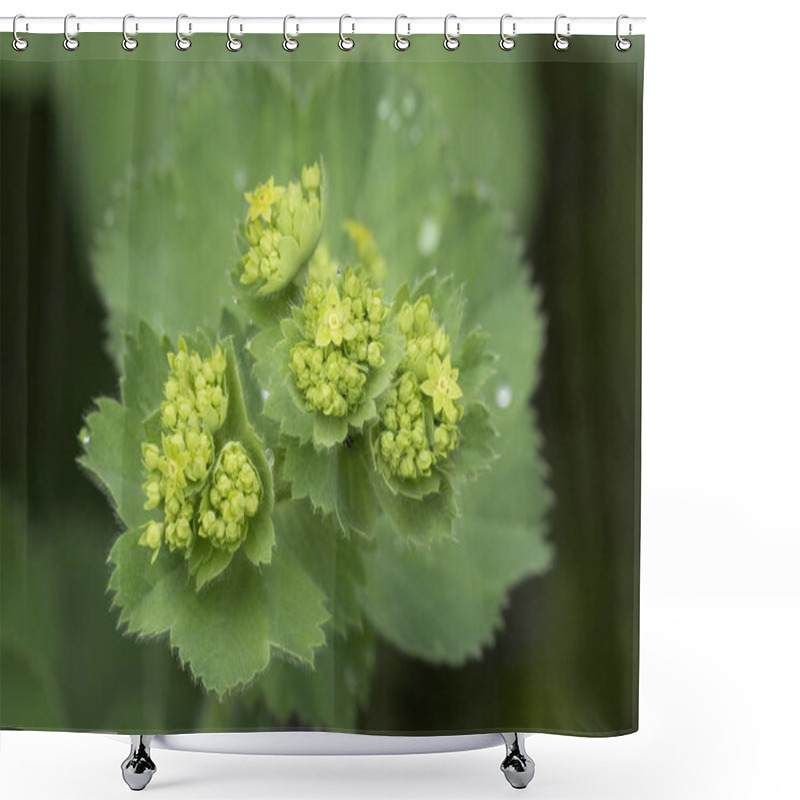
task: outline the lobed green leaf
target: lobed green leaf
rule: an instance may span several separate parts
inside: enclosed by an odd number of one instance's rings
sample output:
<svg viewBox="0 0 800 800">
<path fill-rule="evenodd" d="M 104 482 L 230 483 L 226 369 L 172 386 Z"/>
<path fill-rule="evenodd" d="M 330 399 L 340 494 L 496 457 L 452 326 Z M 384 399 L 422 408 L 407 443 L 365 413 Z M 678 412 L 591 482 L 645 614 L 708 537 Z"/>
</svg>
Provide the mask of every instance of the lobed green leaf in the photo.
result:
<svg viewBox="0 0 800 800">
<path fill-rule="evenodd" d="M 315 651 L 326 643 L 322 625 L 330 618 L 323 595 L 287 548 L 276 549 L 270 564 L 258 570 L 243 558 L 235 559 L 221 577 L 200 591 L 196 591 L 182 557 L 175 554 L 164 554 L 151 566 L 148 550 L 138 545 L 138 533 L 129 530 L 118 538 L 110 554 L 113 570 L 109 585 L 120 613 L 120 622 L 129 633 L 144 636 L 169 635 L 170 645 L 206 688 L 221 695 L 248 683 L 267 668 L 274 649 L 312 665 Z"/>
<path fill-rule="evenodd" d="M 366 440 L 356 435 L 348 447 L 318 449 L 311 443 L 291 445 L 287 448 L 283 476 L 291 485 L 292 498 L 299 499 L 309 498 L 314 508 L 324 513 L 333 515 L 343 532 L 348 533 L 352 530 L 365 536 L 372 536 L 377 510 L 368 472 L 369 467 Z"/>
</svg>

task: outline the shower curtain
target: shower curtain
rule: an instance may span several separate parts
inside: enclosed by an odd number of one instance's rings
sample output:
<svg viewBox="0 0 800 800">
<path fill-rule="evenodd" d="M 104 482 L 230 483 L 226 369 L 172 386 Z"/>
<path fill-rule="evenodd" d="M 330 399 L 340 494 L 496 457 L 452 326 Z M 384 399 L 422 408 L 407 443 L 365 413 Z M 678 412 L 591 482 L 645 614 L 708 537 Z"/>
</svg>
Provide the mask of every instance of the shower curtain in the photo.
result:
<svg viewBox="0 0 800 800">
<path fill-rule="evenodd" d="M 497 36 L 467 36 L 454 52 L 430 35 L 399 52 L 390 36 L 356 36 L 353 50 L 339 50 L 337 36 L 306 36 L 295 53 L 283 50 L 281 36 L 249 36 L 239 52 L 226 51 L 224 36 L 199 36 L 181 53 L 168 35 L 148 35 L 129 53 L 115 34 L 87 34 L 73 52 L 57 37 L 33 37 L 26 52 L 15 52 L 4 33 L 0 49 L 2 152 L 2 477 L 0 488 L 0 727 L 46 730 L 148 732 L 315 730 L 416 735 L 512 731 L 613 735 L 637 729 L 640 384 L 642 36 L 627 53 L 616 50 L 614 36 L 573 37 L 568 50 L 555 49 L 552 36 L 519 36 L 512 51 L 499 48 Z"/>
</svg>

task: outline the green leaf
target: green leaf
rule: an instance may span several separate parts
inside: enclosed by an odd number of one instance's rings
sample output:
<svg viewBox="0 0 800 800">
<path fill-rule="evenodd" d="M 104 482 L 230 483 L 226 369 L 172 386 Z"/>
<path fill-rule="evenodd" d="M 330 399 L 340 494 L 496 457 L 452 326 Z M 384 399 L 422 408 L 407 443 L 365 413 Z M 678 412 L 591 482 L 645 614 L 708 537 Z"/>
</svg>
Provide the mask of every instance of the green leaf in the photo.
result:
<svg viewBox="0 0 800 800">
<path fill-rule="evenodd" d="M 496 456 L 493 445 L 497 443 L 498 435 L 492 424 L 490 415 L 486 407 L 478 403 L 472 403 L 467 407 L 459 424 L 461 437 L 458 445 L 438 467 L 455 482 L 476 480 L 481 473 L 491 468 Z"/>
<path fill-rule="evenodd" d="M 318 449 L 311 443 L 293 445 L 287 448 L 283 476 L 291 485 L 292 497 L 296 499 L 308 498 L 315 509 L 334 516 L 342 530 L 347 533 L 352 530 L 371 537 L 377 512 L 367 470 L 366 442 L 362 436 L 353 437 L 351 446 Z"/>
<path fill-rule="evenodd" d="M 170 348 L 168 339 L 164 336 L 160 336 L 144 322 L 139 323 L 136 337 L 128 332 L 125 336 L 125 348 L 120 388 L 122 403 L 125 407 L 144 419 L 155 409 L 159 408 L 163 398 L 163 388 L 169 374 L 169 365 L 164 355 Z"/>
<path fill-rule="evenodd" d="M 248 533 L 242 545 L 245 554 L 251 563 L 256 566 L 262 563 L 269 563 L 274 543 L 274 527 L 270 516 L 267 524 L 251 524 L 249 528 Z"/>
<path fill-rule="evenodd" d="M 158 419 L 160 404 L 163 398 L 163 386 L 169 370 L 166 354 L 170 347 L 166 337 L 161 337 L 145 323 L 139 323 L 136 336 L 127 335 L 124 357 L 125 371 L 120 380 L 120 389 L 124 404 L 106 397 L 98 399 L 95 410 L 89 413 L 80 436 L 83 453 L 77 460 L 109 498 L 115 511 L 125 526 L 134 530 L 149 520 L 153 514 L 143 508 L 145 496 L 141 486 L 145 479 L 141 446 L 147 434 L 145 427 L 153 428 L 153 421 Z"/>
<path fill-rule="evenodd" d="M 373 634 L 369 628 L 361 632 L 349 631 L 346 636 L 338 635 L 332 637 L 325 649 L 317 656 L 313 670 L 304 665 L 276 659 L 256 685 L 271 712 L 285 725 L 296 715 L 301 724 L 320 728 L 346 730 L 357 727 L 359 709 L 365 707 L 370 695 L 371 679 L 375 664 Z"/>
<path fill-rule="evenodd" d="M 255 539 L 245 549 L 245 554 L 254 564 L 269 563 L 275 539 L 272 518 L 272 512 L 274 508 L 274 494 L 272 470 L 266 456 L 264 444 L 249 421 L 239 371 L 240 357 L 234 347 L 232 337 L 223 341 L 223 349 L 226 355 L 226 378 L 228 394 L 228 412 L 224 423 L 214 436 L 217 452 L 220 452 L 224 443 L 233 440 L 240 442 L 244 447 L 260 478 L 262 493 L 256 515 L 249 521 L 245 543 L 251 538 Z"/>
<path fill-rule="evenodd" d="M 254 294 L 251 288 L 240 283 L 237 274 L 232 274 L 231 279 L 235 305 L 240 314 L 244 316 L 274 344 L 277 344 L 281 337 L 280 321 L 291 314 L 290 309 L 300 302 L 300 291 L 294 283 L 281 290 L 265 297 L 259 297 Z M 223 313 L 223 320 L 228 319 L 233 316 L 227 308 Z"/>
<path fill-rule="evenodd" d="M 123 333 L 135 331 L 140 316 L 164 329 L 173 342 L 181 332 L 217 324 L 222 307 L 222 298 L 230 296 L 225 265 L 235 258 L 232 235 L 222 235 L 222 223 L 230 232 L 233 218 L 224 221 L 214 213 L 217 198 L 193 188 L 190 173 L 179 172 L 174 165 L 151 165 L 122 184 L 121 197 L 112 213 L 119 226 L 99 233 L 93 260 L 96 276 L 107 302 L 110 316 L 108 327 L 111 354 L 120 359 Z M 201 248 L 187 248 L 186 242 L 205 242 Z"/>
<path fill-rule="evenodd" d="M 102 396 L 97 402 L 96 409 L 87 416 L 86 423 L 81 435 L 84 453 L 78 460 L 98 485 L 109 497 L 116 512 L 125 526 L 134 529 L 145 523 L 152 515 L 143 508 L 145 496 L 141 486 L 145 478 L 141 447 L 144 436 L 141 418 L 134 412 L 124 408 L 119 402 Z"/>
<path fill-rule="evenodd" d="M 502 491 L 500 499 L 513 504 L 507 513 L 477 515 L 472 502 L 468 511 L 463 509 L 456 528 L 457 540 L 443 541 L 426 550 L 402 543 L 385 519 L 378 525 L 376 551 L 365 556 L 366 582 L 359 594 L 364 614 L 386 639 L 405 653 L 431 662 L 457 666 L 470 659 L 479 658 L 483 648 L 490 646 L 496 633 L 502 626 L 502 612 L 507 603 L 507 590 L 525 575 L 540 574 L 548 569 L 551 559 L 551 548 L 535 533 L 541 519 L 532 519 L 528 525 L 514 518 L 513 505 L 519 497 L 494 485 Z M 481 488 L 479 502 L 491 503 L 493 509 L 499 504 L 478 481 L 471 490 Z"/>
<path fill-rule="evenodd" d="M 311 59 L 304 63 L 275 61 L 269 43 L 252 40 L 253 62 L 195 61 L 132 62 L 107 58 L 102 68 L 89 61 L 52 73 L 63 124 L 58 127 L 65 151 L 75 155 L 70 164 L 87 184 L 85 208 L 79 208 L 86 235 L 104 225 L 108 230 L 97 252 L 95 269 L 104 295 L 113 300 L 108 329 L 118 359 L 128 314 L 144 313 L 153 323 L 163 318 L 170 336 L 217 318 L 204 310 L 225 296 L 215 270 L 226 273 L 240 256 L 233 239 L 233 220 L 245 213 L 243 193 L 274 173 L 279 182 L 297 174 L 301 165 L 324 154 L 328 187 L 327 228 L 335 251 L 344 252 L 337 221 L 356 216 L 372 228 L 390 263 L 402 249 L 407 260 L 423 258 L 431 265 L 446 251 L 442 235 L 422 236 L 424 230 L 440 231 L 448 187 L 475 181 L 486 194 L 501 175 L 504 204 L 529 220 L 542 169 L 535 71 L 510 68 L 490 42 L 475 41 L 475 62 L 462 61 L 456 71 L 420 39 L 418 54 L 426 64 L 399 65 L 379 41 L 366 41 L 343 63 L 326 59 L 327 40 L 309 44 Z M 204 299 L 191 290 L 179 309 L 169 274 L 173 269 L 209 291 Z M 118 145 L 142 119 L 136 143 L 121 160 Z M 173 176 L 168 183 L 148 176 L 151 161 Z M 140 87 L 153 85 L 163 91 L 140 93 L 135 107 L 128 100 Z M 204 242 L 199 255 L 189 252 L 186 242 Z M 203 169 L 183 168 L 199 162 Z"/>
<path fill-rule="evenodd" d="M 280 429 L 283 434 L 297 438 L 301 443 L 312 440 L 314 429 L 314 417 L 299 406 L 302 401 L 297 393 L 290 376 L 286 374 L 284 364 L 288 363 L 290 346 L 284 337 L 276 344 L 268 331 L 262 331 L 252 339 L 249 350 L 255 360 L 254 374 L 263 393 L 265 393 L 264 414 L 280 424 Z"/>
<path fill-rule="evenodd" d="M 337 527 L 330 519 L 314 513 L 306 502 L 279 503 L 275 513 L 276 534 L 278 539 L 278 549 L 288 548 L 314 583 L 327 599 L 332 616 L 331 624 L 335 630 L 341 633 L 352 627 L 362 629 L 361 611 L 356 595 L 356 590 L 364 581 L 362 555 L 373 546 L 361 537 L 343 538 Z"/>
<path fill-rule="evenodd" d="M 312 665 L 315 651 L 325 643 L 323 625 L 330 616 L 324 606 L 324 596 L 286 548 L 276 550 L 270 565 L 257 570 L 244 559 L 235 559 L 222 576 L 197 593 L 182 557 L 164 553 L 151 565 L 148 550 L 137 545 L 138 533 L 129 530 L 117 539 L 109 557 L 114 567 L 109 586 L 114 595 L 114 603 L 120 610 L 120 622 L 129 633 L 145 636 L 169 635 L 170 644 L 206 689 L 222 694 L 248 683 L 268 666 L 273 649 Z"/>
<path fill-rule="evenodd" d="M 318 413 L 309 412 L 313 417 L 313 439 L 315 443 L 323 447 L 331 448 L 342 443 L 347 436 L 348 428 L 348 422 L 346 417 L 340 417 L 328 416 Z M 372 407 L 374 411 L 374 403 Z"/>
<path fill-rule="evenodd" d="M 338 486 L 336 514 L 342 529 L 346 531 L 353 530 L 369 538 L 374 535 L 374 525 L 377 513 L 376 503 L 369 479 L 367 445 L 364 437 L 354 437 L 351 446 L 339 449 L 338 466 Z"/>
<path fill-rule="evenodd" d="M 402 540 L 415 545 L 427 546 L 452 537 L 454 522 L 459 512 L 454 491 L 449 481 L 440 479 L 439 492 L 430 493 L 419 499 L 402 494 L 394 494 L 380 475 L 374 473 L 373 480 L 376 496 L 394 531 Z"/>
<path fill-rule="evenodd" d="M 198 591 L 209 582 L 221 574 L 227 567 L 230 563 L 233 557 L 233 553 L 212 547 L 212 551 L 207 559 L 200 563 L 195 574 L 196 586 Z"/>
<path fill-rule="evenodd" d="M 465 397 L 476 398 L 481 398 L 482 389 L 494 373 L 497 356 L 489 350 L 488 343 L 489 337 L 484 331 L 476 328 L 465 337 L 453 359 L 453 364 L 459 368 L 458 383 Z"/>
<path fill-rule="evenodd" d="M 247 417 L 266 446 L 274 452 L 280 433 L 280 426 L 263 414 L 264 398 L 262 391 L 254 375 L 255 361 L 251 352 L 252 339 L 259 334 L 260 330 L 252 321 L 247 321 L 240 315 L 225 308 L 220 325 L 220 338 L 232 337 Z"/>
<path fill-rule="evenodd" d="M 541 442 L 527 405 L 516 400 L 493 416 L 502 423 L 499 437 L 493 440 L 500 457 L 492 463 L 491 468 L 459 495 L 459 517 L 454 524 L 452 541 L 443 541 L 426 550 L 402 544 L 385 518 L 377 524 L 376 549 L 364 556 L 366 580 L 359 597 L 366 616 L 383 636 L 404 652 L 429 661 L 456 666 L 480 655 L 483 649 L 490 646 L 502 624 L 502 613 L 508 601 L 508 591 L 521 579 L 546 572 L 553 560 L 552 546 L 543 538 L 544 520 L 553 498 L 545 486 L 546 466 L 539 455 Z"/>
</svg>

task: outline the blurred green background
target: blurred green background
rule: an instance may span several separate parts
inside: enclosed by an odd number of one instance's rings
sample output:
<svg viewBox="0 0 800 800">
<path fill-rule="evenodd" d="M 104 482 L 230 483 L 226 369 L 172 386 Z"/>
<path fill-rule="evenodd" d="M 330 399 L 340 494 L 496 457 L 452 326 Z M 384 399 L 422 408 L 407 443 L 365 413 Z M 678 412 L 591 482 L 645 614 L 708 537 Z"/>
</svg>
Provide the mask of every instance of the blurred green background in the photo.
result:
<svg viewBox="0 0 800 800">
<path fill-rule="evenodd" d="M 358 727 L 369 731 L 420 732 L 420 718 L 438 732 L 502 725 L 528 730 L 533 708 L 538 730 L 592 735 L 628 732 L 637 728 L 638 624 L 641 105 L 643 42 L 621 55 L 608 37 L 576 39 L 567 54 L 555 53 L 550 37 L 531 37 L 504 54 L 493 37 L 473 37 L 452 54 L 433 36 L 398 55 L 389 40 L 359 41 L 355 57 L 393 63 L 398 86 L 415 81 L 424 64 L 428 91 L 448 125 L 447 154 L 503 209 L 524 241 L 524 253 L 543 298 L 546 334 L 540 385 L 531 401 L 538 412 L 554 502 L 547 518 L 556 561 L 550 572 L 514 588 L 494 647 L 479 661 L 457 668 L 434 667 L 404 656 L 379 638 L 373 683 Z M 105 558 L 117 532 L 106 501 L 76 468 L 77 432 L 94 396 L 116 393 L 116 371 L 104 348 L 105 312 L 93 283 L 90 257 L 128 164 L 143 153 L 156 152 L 182 118 L 190 94 L 244 60 L 268 62 L 275 78 L 314 92 L 313 67 L 323 72 L 350 55 L 339 53 L 335 37 L 313 37 L 289 58 L 275 41 L 248 41 L 242 53 L 231 55 L 215 39 L 198 38 L 189 53 L 177 53 L 171 37 L 152 37 L 132 55 L 121 50 L 117 36 L 100 37 L 75 60 L 55 37 L 36 39 L 25 55 L 15 54 L 6 35 L 0 39 L 0 227 L 2 347 L 0 461 L 0 726 L 84 730 L 131 728 L 191 729 L 196 726 L 276 727 L 266 708 L 219 704 L 196 687 L 161 643 L 139 643 L 118 633 L 106 588 L 109 571 Z M 329 103 L 348 107 L 354 126 L 376 105 L 367 81 L 356 94 L 345 73 Z M 186 61 L 186 76 L 171 91 L 142 97 L 141 88 L 177 59 Z M 258 85 L 241 95 L 231 86 L 231 103 L 258 103 Z M 332 158 L 359 170 L 357 152 Z"/>
</svg>

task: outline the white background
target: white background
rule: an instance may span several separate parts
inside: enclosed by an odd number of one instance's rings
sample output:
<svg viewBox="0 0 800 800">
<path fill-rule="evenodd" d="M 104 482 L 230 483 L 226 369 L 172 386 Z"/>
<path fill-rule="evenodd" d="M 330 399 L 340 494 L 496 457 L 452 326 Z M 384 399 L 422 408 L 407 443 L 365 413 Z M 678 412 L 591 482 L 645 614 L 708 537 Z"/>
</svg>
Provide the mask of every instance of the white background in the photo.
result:
<svg viewBox="0 0 800 800">
<path fill-rule="evenodd" d="M 434 15 L 615 16 L 621 13 L 648 17 L 645 77 L 641 661 L 640 733 L 606 741 L 537 735 L 527 742 L 538 769 L 527 795 L 544 799 L 793 798 L 800 796 L 798 772 L 800 688 L 797 641 L 800 628 L 798 488 L 800 443 L 798 198 L 798 4 L 759 3 L 746 8 L 735 3 L 569 2 L 569 7 L 538 3 L 438 2 L 347 1 L 346 6 L 299 0 L 279 4 L 237 0 L 235 7 L 208 0 L 181 3 L 141 0 L 130 6 L 115 0 L 87 0 L 77 3 L 26 0 L 16 9 L 4 4 L 3 15 L 153 15 L 243 16 Z M 154 798 L 508 798 L 511 792 L 499 770 L 501 748 L 471 753 L 420 756 L 312 758 L 201 755 L 154 751 L 159 770 L 146 793 Z M 128 798 L 118 769 L 128 747 L 100 736 L 3 732 L 0 744 L 0 794 L 4 798 Z"/>
</svg>

